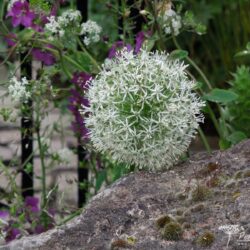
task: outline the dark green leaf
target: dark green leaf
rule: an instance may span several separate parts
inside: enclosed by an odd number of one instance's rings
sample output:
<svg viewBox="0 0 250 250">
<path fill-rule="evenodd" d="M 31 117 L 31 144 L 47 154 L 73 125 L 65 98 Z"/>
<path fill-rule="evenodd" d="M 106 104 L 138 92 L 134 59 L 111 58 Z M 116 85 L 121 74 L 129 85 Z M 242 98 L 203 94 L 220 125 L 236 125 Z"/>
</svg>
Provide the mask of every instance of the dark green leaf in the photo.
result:
<svg viewBox="0 0 250 250">
<path fill-rule="evenodd" d="M 238 98 L 238 95 L 232 91 L 230 90 L 221 89 L 215 88 L 210 93 L 203 96 L 204 99 L 209 101 L 224 104 L 226 104 L 235 100 Z"/>
<path fill-rule="evenodd" d="M 170 56 L 175 59 L 183 59 L 187 58 L 188 54 L 188 51 L 182 50 L 175 50 L 171 52 Z"/>
<path fill-rule="evenodd" d="M 247 138 L 246 134 L 240 131 L 236 131 L 232 133 L 228 138 L 228 139 L 232 144 L 236 144 L 243 140 Z"/>
</svg>

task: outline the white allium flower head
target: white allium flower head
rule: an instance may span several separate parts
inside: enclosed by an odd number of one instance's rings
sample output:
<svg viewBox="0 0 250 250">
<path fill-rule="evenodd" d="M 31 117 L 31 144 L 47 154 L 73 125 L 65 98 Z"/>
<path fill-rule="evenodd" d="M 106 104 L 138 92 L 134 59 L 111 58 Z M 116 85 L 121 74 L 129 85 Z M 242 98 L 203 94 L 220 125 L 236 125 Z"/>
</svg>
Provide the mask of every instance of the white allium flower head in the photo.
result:
<svg viewBox="0 0 250 250">
<path fill-rule="evenodd" d="M 102 29 L 95 21 L 89 20 L 86 22 L 81 24 L 81 30 L 80 35 L 83 35 L 84 37 L 83 41 L 86 46 L 88 46 L 92 43 L 95 43 L 99 41 L 100 39 L 100 34 L 102 30 Z"/>
<path fill-rule="evenodd" d="M 92 80 L 87 96 L 90 102 L 90 107 L 85 107 L 82 112 L 90 114 L 86 119 L 86 125 L 89 130 L 90 139 L 97 150 L 111 154 L 115 160 L 135 165 L 140 168 L 152 170 L 157 170 L 171 167 L 187 149 L 198 128 L 198 123 L 203 121 L 203 116 L 199 110 L 205 105 L 200 99 L 192 90 L 195 84 L 189 80 L 185 71 L 187 66 L 180 61 L 171 59 L 170 56 L 162 52 L 155 53 L 143 51 L 140 54 L 136 55 L 123 49 L 116 58 L 103 65 L 102 71 Z"/>
<path fill-rule="evenodd" d="M 31 95 L 30 91 L 27 90 L 28 80 L 24 76 L 20 81 L 15 77 L 14 77 L 10 79 L 10 84 L 8 88 L 8 91 L 12 98 L 15 102 L 27 102 Z"/>
</svg>

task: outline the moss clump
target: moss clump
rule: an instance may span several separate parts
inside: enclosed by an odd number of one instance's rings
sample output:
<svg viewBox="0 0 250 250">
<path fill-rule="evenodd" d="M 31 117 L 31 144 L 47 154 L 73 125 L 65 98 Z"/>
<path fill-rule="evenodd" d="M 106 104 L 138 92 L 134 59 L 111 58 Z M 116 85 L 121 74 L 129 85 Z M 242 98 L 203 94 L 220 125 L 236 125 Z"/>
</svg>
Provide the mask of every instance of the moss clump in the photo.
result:
<svg viewBox="0 0 250 250">
<path fill-rule="evenodd" d="M 190 229 L 192 226 L 190 223 L 186 222 L 185 221 L 182 225 L 183 228 L 186 229 Z"/>
<path fill-rule="evenodd" d="M 175 216 L 176 221 L 181 224 L 183 224 L 186 220 L 187 219 L 183 216 Z"/>
<path fill-rule="evenodd" d="M 109 249 L 113 250 L 117 250 L 121 248 L 129 248 L 130 246 L 126 240 L 120 239 L 116 239 L 115 241 L 114 239 L 111 243 L 111 248 Z"/>
<path fill-rule="evenodd" d="M 205 200 L 210 196 L 211 192 L 206 186 L 201 185 L 197 185 L 195 189 L 192 192 L 191 196 L 193 201 L 197 202 L 198 201 L 203 201 Z"/>
<path fill-rule="evenodd" d="M 203 247 L 208 247 L 212 245 L 215 239 L 215 238 L 214 234 L 210 231 L 207 231 L 205 232 L 197 238 L 196 243 L 197 241 L 197 244 Z"/>
<path fill-rule="evenodd" d="M 250 177 L 250 170 L 246 170 L 245 172 L 244 170 L 243 177 L 245 178 Z"/>
<path fill-rule="evenodd" d="M 219 165 L 216 161 L 215 163 L 211 162 L 209 163 L 197 173 L 201 176 L 205 176 L 209 175 L 213 172 L 217 170 L 221 167 L 220 164 Z"/>
<path fill-rule="evenodd" d="M 164 215 L 160 217 L 156 220 L 156 224 L 158 228 L 162 228 L 167 224 L 173 221 L 173 218 L 171 216 L 167 215 Z"/>
<path fill-rule="evenodd" d="M 179 200 L 185 200 L 187 198 L 187 194 L 184 192 L 180 192 L 176 194 L 176 198 Z"/>
<path fill-rule="evenodd" d="M 205 209 L 205 205 L 203 203 L 199 203 L 201 204 L 198 204 L 194 206 L 190 209 L 192 213 L 193 212 L 199 212 Z"/>
<path fill-rule="evenodd" d="M 243 172 L 242 171 L 238 171 L 238 173 L 237 171 L 234 177 L 236 179 L 241 179 L 243 174 Z"/>
<path fill-rule="evenodd" d="M 180 224 L 176 222 L 171 222 L 167 224 L 166 224 L 162 231 L 162 235 L 164 239 L 172 241 L 176 241 L 180 240 L 182 236 L 183 230 Z"/>
</svg>

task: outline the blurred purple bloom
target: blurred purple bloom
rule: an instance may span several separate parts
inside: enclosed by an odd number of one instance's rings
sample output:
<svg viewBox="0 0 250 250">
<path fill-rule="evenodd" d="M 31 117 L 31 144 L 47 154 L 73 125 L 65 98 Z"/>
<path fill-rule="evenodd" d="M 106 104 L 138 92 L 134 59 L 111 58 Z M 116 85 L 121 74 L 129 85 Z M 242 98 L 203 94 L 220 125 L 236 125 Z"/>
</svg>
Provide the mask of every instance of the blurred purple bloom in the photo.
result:
<svg viewBox="0 0 250 250">
<path fill-rule="evenodd" d="M 46 65 L 48 66 L 52 65 L 56 62 L 55 58 L 52 53 L 48 52 L 49 51 L 44 51 L 38 48 L 34 48 L 32 51 L 32 56 L 33 54 L 34 59 L 42 62 Z M 51 45 L 47 45 L 48 48 L 52 48 L 52 46 Z"/>
<path fill-rule="evenodd" d="M 2 211 L 0 211 L 0 218 L 4 220 L 6 220 L 9 216 L 10 215 L 8 211 L 4 210 Z"/>
<path fill-rule="evenodd" d="M 29 196 L 25 198 L 25 207 L 31 211 L 35 213 L 39 212 L 40 211 L 39 206 L 39 199 L 35 197 L 33 197 Z"/>
<path fill-rule="evenodd" d="M 17 37 L 16 34 L 12 33 L 10 33 L 5 36 L 5 40 L 7 43 L 7 45 L 11 47 L 16 45 L 16 41 Z"/>
<path fill-rule="evenodd" d="M 21 24 L 25 27 L 31 27 L 32 25 L 32 23 L 35 18 L 35 13 L 29 10 L 29 4 L 27 1 L 21 2 L 23 1 L 18 1 L 14 3 L 12 7 L 7 14 L 7 17 L 12 17 L 12 23 L 13 27 L 16 27 Z"/>
<path fill-rule="evenodd" d="M 89 132 L 85 125 L 84 118 L 82 114 L 80 113 L 79 109 L 82 109 L 89 106 L 89 100 L 85 97 L 84 96 L 84 90 L 86 91 L 88 88 L 88 82 L 91 78 L 91 75 L 88 74 L 84 72 L 79 72 L 81 73 L 75 73 L 73 77 L 72 81 L 75 85 L 76 89 L 71 89 L 71 95 L 69 99 L 69 103 L 68 108 L 72 113 L 74 116 L 75 120 L 71 123 L 71 127 L 74 132 L 83 139 L 87 141 L 88 137 Z"/>
<path fill-rule="evenodd" d="M 88 85 L 89 82 L 87 82 L 91 79 L 91 75 L 88 74 L 84 72 L 78 72 L 80 73 L 76 72 L 78 73 L 74 73 L 73 78 L 71 81 L 75 84 L 80 88 L 84 90 L 87 90 L 89 86 Z"/>
<path fill-rule="evenodd" d="M 132 46 L 130 44 L 126 44 L 122 41 L 118 41 L 114 43 L 110 49 L 108 54 L 108 58 L 111 59 L 117 56 L 118 55 L 119 57 L 119 51 L 123 49 L 123 48 L 127 48 L 128 51 L 132 51 Z"/>
<path fill-rule="evenodd" d="M 15 228 L 11 227 L 11 225 L 7 228 L 5 228 L 5 230 L 7 234 L 5 238 L 5 241 L 8 242 L 9 242 L 17 238 L 21 233 L 21 231 L 17 228 Z"/>
<path fill-rule="evenodd" d="M 140 31 L 141 32 L 137 33 L 136 38 L 136 42 L 134 52 L 136 54 L 138 54 L 146 38 L 151 35 L 151 33 L 149 30 L 148 32 Z"/>
</svg>

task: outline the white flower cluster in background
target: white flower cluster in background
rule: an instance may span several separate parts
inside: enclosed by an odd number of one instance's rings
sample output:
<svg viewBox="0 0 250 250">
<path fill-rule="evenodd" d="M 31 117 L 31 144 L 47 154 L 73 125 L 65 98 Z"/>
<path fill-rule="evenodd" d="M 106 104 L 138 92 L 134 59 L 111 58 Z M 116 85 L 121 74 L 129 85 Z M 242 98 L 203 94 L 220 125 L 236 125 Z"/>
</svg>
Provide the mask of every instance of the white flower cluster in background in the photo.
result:
<svg viewBox="0 0 250 250">
<path fill-rule="evenodd" d="M 29 90 L 27 90 L 27 86 L 29 83 L 25 76 L 20 81 L 15 77 L 14 77 L 10 79 L 10 84 L 8 88 L 8 91 L 12 98 L 15 102 L 27 102 L 28 100 L 31 96 L 31 94 Z"/>
<path fill-rule="evenodd" d="M 182 23 L 181 16 L 177 14 L 174 10 L 170 9 L 169 9 L 165 11 L 162 17 L 163 25 L 164 30 L 166 34 L 172 34 L 176 36 L 180 33 L 180 29 L 182 28 Z"/>
<path fill-rule="evenodd" d="M 140 168 L 152 170 L 157 170 L 171 167 L 187 149 L 192 139 L 195 135 L 200 122 L 203 122 L 204 118 L 200 111 L 204 104 L 200 99 L 192 90 L 196 83 L 189 80 L 185 71 L 187 66 L 177 60 L 173 60 L 163 52 L 158 52 L 154 53 L 143 51 L 136 56 L 131 52 L 123 50 L 118 57 L 109 62 L 108 69 L 104 64 L 102 70 L 91 83 L 87 96 L 90 102 L 90 107 L 83 107 L 82 114 L 89 113 L 88 117 L 85 118 L 86 126 L 90 131 L 89 136 L 95 148 L 99 151 L 111 154 L 114 160 L 135 165 Z"/>
<path fill-rule="evenodd" d="M 59 35 L 57 36 L 62 37 L 65 35 L 65 31 L 68 27 L 72 27 L 76 28 L 80 26 L 81 15 L 79 11 L 77 10 L 71 10 L 71 9 L 62 13 L 62 15 L 57 18 L 55 16 L 51 16 L 47 18 L 49 22 L 46 24 L 45 25 L 45 30 L 53 35 Z"/>
<path fill-rule="evenodd" d="M 86 22 L 81 24 L 81 30 L 80 34 L 84 36 L 84 37 L 83 41 L 86 46 L 90 45 L 91 43 L 95 43 L 99 41 L 100 39 L 100 34 L 102 30 L 102 29 L 95 21 L 89 20 Z"/>
<path fill-rule="evenodd" d="M 58 156 L 60 161 L 64 163 L 70 163 L 72 159 L 74 156 L 73 152 L 71 152 L 73 151 L 67 148 L 63 148 L 59 150 L 58 149 L 57 154 Z"/>
</svg>

